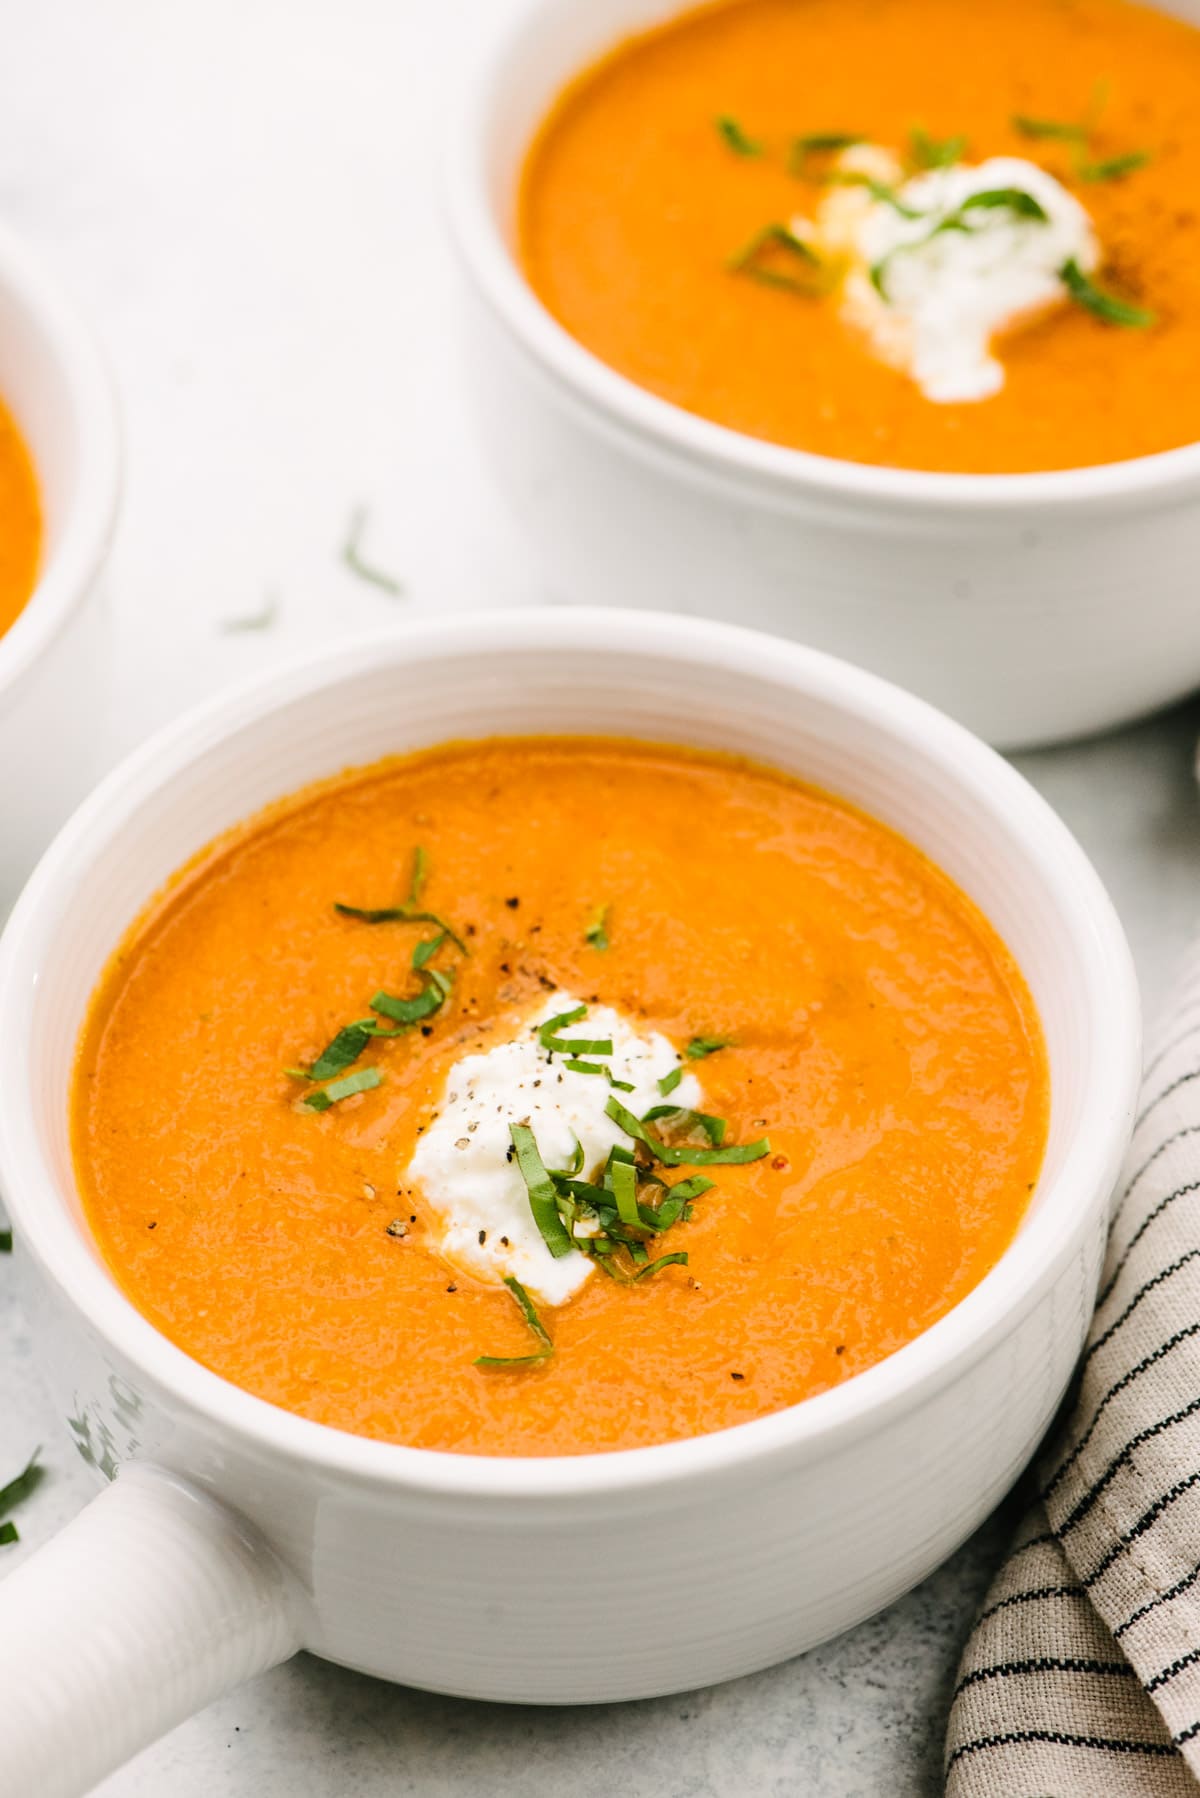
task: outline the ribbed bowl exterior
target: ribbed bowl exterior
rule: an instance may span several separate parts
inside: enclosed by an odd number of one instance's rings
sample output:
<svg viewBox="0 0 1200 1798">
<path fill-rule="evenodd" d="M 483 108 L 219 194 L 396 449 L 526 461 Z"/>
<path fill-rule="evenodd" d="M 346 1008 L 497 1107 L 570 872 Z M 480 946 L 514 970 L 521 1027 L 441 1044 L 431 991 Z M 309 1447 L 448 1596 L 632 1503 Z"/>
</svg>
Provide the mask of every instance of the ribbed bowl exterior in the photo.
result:
<svg viewBox="0 0 1200 1798">
<path fill-rule="evenodd" d="M 255 1523 L 305 1594 L 302 1641 L 321 1655 L 410 1684 L 488 1699 L 566 1703 L 634 1698 L 728 1678 L 802 1650 L 876 1610 L 924 1575 L 977 1525 L 1027 1460 L 1061 1397 L 1082 1339 L 1097 1274 L 1109 1193 L 1128 1134 L 1138 1072 L 1137 1002 L 1126 946 L 1098 880 L 1063 826 L 1010 768 L 947 720 L 884 684 L 815 653 L 736 629 L 634 613 L 542 610 L 464 618 L 350 646 L 217 702 L 153 742 L 99 789 L 47 855 L 0 944 L 0 1179 L 14 1219 L 39 1354 L 77 1444 L 102 1471 L 145 1460 L 181 1474 Z M 433 1454 L 347 1437 L 264 1405 L 187 1360 L 131 1309 L 98 1260 L 78 1212 L 66 1129 L 71 1064 L 87 996 L 126 923 L 175 868 L 222 829 L 308 781 L 395 751 L 478 735 L 595 731 L 739 751 L 832 788 L 907 834 L 981 903 L 1025 970 L 1047 1033 L 1053 1092 L 1047 1167 L 1026 1223 L 996 1270 L 937 1326 L 873 1370 L 794 1410 L 706 1438 L 623 1454 L 523 1461 Z"/>
</svg>

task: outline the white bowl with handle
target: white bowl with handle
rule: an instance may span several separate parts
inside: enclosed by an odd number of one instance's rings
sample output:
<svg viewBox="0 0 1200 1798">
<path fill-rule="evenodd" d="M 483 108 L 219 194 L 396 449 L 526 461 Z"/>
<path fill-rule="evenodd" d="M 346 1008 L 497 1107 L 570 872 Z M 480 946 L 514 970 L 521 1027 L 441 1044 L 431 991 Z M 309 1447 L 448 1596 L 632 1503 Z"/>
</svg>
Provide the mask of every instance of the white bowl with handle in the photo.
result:
<svg viewBox="0 0 1200 1798">
<path fill-rule="evenodd" d="M 1130 1131 L 1140 1068 L 1138 1001 L 1127 945 L 1099 880 L 1066 828 L 1015 771 L 960 727 L 905 693 L 817 652 L 728 626 L 633 612 L 538 609 L 431 622 L 335 650 L 224 696 L 173 725 L 111 775 L 61 833 L 32 877 L 0 944 L 0 1168 L 35 1345 L 65 1430 L 111 1484 L 74 1524 L 0 1583 L 0 1690 L 6 1699 L 1 1798 L 70 1798 L 197 1705 L 299 1648 L 409 1685 L 491 1700 L 572 1703 L 620 1700 L 706 1685 L 794 1655 L 877 1610 L 924 1576 L 975 1528 L 1024 1465 L 1060 1401 L 1083 1338 L 1104 1243 L 1107 1202 Z M 982 1283 L 932 1328 L 865 1373 L 792 1409 L 696 1439 L 613 1453 L 514 1459 L 426 1451 L 355 1437 L 281 1410 L 228 1383 L 169 1343 L 126 1299 L 89 1238 L 73 1175 L 67 1122 L 71 1068 L 90 993 L 129 923 L 176 867 L 248 813 L 345 766 L 466 736 L 596 731 L 738 752 L 806 778 L 864 807 L 926 851 L 981 905 L 1022 966 L 1044 1024 L 1053 1088 L 1045 1172 L 1015 1241 Z"/>
<path fill-rule="evenodd" d="M 525 526 L 552 587 L 566 599 L 670 609 L 769 629 L 846 657 L 918 692 L 994 743 L 1008 748 L 1080 736 L 1160 707 L 1200 683 L 1200 444 L 1092 469 L 1013 475 L 940 474 L 859 465 L 758 441 L 674 407 L 605 365 L 560 327 L 529 288 L 513 251 L 519 169 L 537 126 L 567 81 L 621 40 L 687 9 L 677 0 L 516 0 L 474 55 L 450 138 L 447 191 L 450 221 L 466 280 L 465 350 L 482 434 L 496 477 Z M 1200 25 L 1200 0 L 1177 0 L 1170 10 Z"/>
<path fill-rule="evenodd" d="M 0 917 L 56 827 L 91 784 L 91 748 L 97 721 L 96 695 L 101 692 L 106 620 L 97 601 L 97 582 L 115 522 L 120 484 L 120 439 L 112 387 L 91 335 L 55 282 L 14 234 L 0 227 L 0 398 L 13 416 L 32 457 L 43 517 L 43 544 L 34 592 L 12 626 L 0 636 L 0 764 L 10 774 L 0 801 Z"/>
</svg>

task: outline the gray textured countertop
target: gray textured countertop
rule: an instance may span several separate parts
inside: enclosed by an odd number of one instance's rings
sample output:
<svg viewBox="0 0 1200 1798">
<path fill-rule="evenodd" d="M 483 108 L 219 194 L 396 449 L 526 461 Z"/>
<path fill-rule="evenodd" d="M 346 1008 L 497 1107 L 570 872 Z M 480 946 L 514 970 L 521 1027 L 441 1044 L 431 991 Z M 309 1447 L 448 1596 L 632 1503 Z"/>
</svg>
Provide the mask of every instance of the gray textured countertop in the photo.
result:
<svg viewBox="0 0 1200 1798">
<path fill-rule="evenodd" d="M 91 776 L 185 703 L 295 648 L 408 611 L 543 598 L 477 464 L 444 323 L 452 277 L 436 225 L 434 148 L 448 63 L 489 0 L 444 0 L 434 13 L 410 0 L 348 0 L 336 7 L 281 0 L 179 0 L 168 10 L 148 0 L 42 0 L 10 17 L 0 69 L 0 213 L 55 265 L 93 319 L 115 365 L 128 428 L 128 496 L 108 583 L 114 661 L 85 696 L 96 718 Z M 212 1707 L 104 1784 L 105 1798 L 373 1798 L 384 1793 L 656 1798 L 930 1798 L 937 1790 L 944 1708 L 961 1642 L 1011 1519 L 999 1515 L 921 1588 L 872 1621 L 804 1659 L 719 1689 L 612 1710 L 503 1710 L 405 1692 L 302 1658 Z M 1107 880 L 1130 935 L 1151 1008 L 1199 907 L 1200 827 L 1189 767 L 1200 714 L 1194 706 L 1096 743 L 1021 758 L 1021 764 L 1075 829 Z M 0 1577 L 86 1501 L 91 1481 L 53 1421 L 10 1288 L 12 1268 L 0 1263 L 0 1468 L 43 1441 L 48 1478 L 21 1512 L 22 1544 L 0 1551 Z M 350 515 L 366 505 L 372 558 L 404 575 L 410 597 L 398 602 L 351 580 L 338 558 Z M 226 621 L 258 611 L 266 595 L 277 601 L 273 629 L 231 633 Z"/>
</svg>

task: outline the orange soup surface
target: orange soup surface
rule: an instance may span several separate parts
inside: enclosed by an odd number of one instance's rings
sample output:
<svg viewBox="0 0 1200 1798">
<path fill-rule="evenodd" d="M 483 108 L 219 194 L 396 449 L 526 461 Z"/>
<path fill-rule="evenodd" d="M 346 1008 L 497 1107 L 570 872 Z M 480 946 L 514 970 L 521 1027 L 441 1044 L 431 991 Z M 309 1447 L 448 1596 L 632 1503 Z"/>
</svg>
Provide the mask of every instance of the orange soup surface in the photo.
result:
<svg viewBox="0 0 1200 1798">
<path fill-rule="evenodd" d="M 202 853 L 136 923 L 101 982 L 80 1045 L 72 1104 L 76 1166 L 91 1226 L 114 1275 L 139 1309 L 189 1355 L 262 1398 L 335 1427 L 398 1443 L 491 1455 L 567 1454 L 633 1447 L 697 1435 L 777 1411 L 847 1380 L 921 1333 L 976 1285 L 1010 1243 L 1037 1179 L 1047 1131 L 1048 1081 L 1040 1027 L 1018 968 L 976 907 L 912 846 L 851 806 L 762 767 L 666 747 L 586 739 L 514 739 L 454 746 L 347 774 L 276 807 Z M 462 1058 L 535 1037 L 530 1023 L 561 990 L 663 1039 L 701 1099 L 671 1115 L 673 1075 L 647 1130 L 671 1163 L 622 1134 L 637 1200 L 653 1213 L 679 1181 L 712 1181 L 668 1227 L 616 1252 L 617 1278 L 596 1267 L 567 1302 L 535 1305 L 532 1327 L 513 1290 L 443 1256 L 433 1196 L 407 1168 L 461 1085 Z M 564 1056 L 592 1064 L 571 1089 L 620 1107 L 626 1091 L 604 1072 L 621 1066 L 583 1017 L 552 1032 L 591 1047 L 551 1055 L 544 1085 L 560 1091 Z M 401 1033 L 367 1038 L 341 1079 L 362 1083 L 345 1097 L 310 1075 L 328 1045 L 364 1016 Z M 377 1009 L 382 991 L 423 1011 L 407 1028 Z M 406 910 L 406 893 L 422 916 L 372 920 L 334 907 Z M 585 1166 L 571 1171 L 594 1192 L 603 1169 Z M 476 1360 L 540 1355 L 509 1367 Z M 716 1141 L 736 1155 L 705 1163 Z M 634 1278 L 666 1254 L 687 1256 Z"/>
<path fill-rule="evenodd" d="M 1113 462 L 1200 440 L 1200 30 L 1129 0 L 790 0 L 733 0 L 689 12 L 620 46 L 564 93 L 531 148 L 520 189 L 516 233 L 526 278 L 556 320 L 599 358 L 649 392 L 746 435 L 854 462 L 956 472 L 1038 471 Z M 1086 209 L 1097 246 L 1089 291 L 1053 282 L 1054 302 L 1023 313 L 992 345 L 1005 373 L 1002 388 L 981 399 L 936 403 L 906 374 L 875 355 L 845 310 L 838 255 L 809 234 L 835 183 L 864 182 L 836 147 L 853 140 L 883 147 L 898 159 L 890 187 L 944 162 L 1018 158 L 1048 172 Z M 960 247 L 967 234 L 1022 221 L 994 203 L 956 216 L 939 246 Z M 760 234 L 782 225 L 821 249 L 820 267 L 806 262 L 793 245 L 767 240 L 735 269 Z M 900 260 L 870 265 L 893 305 Z M 1010 172 L 989 184 L 991 196 L 1022 180 Z M 1022 200 L 1032 239 L 1047 228 Z M 876 188 L 885 223 L 892 202 Z"/>
<path fill-rule="evenodd" d="M 6 409 L 0 403 L 0 635 L 9 628 L 26 605 L 35 584 L 41 539 L 41 520 L 39 499 L 31 460 L 14 421 Z"/>
</svg>

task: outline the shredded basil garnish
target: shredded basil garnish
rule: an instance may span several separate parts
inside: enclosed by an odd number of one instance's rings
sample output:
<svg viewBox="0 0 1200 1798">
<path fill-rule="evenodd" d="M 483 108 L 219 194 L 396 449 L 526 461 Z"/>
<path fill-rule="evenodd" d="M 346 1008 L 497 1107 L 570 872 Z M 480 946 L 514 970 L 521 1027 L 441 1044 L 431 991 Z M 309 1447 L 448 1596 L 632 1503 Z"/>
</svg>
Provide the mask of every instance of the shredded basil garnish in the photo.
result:
<svg viewBox="0 0 1200 1798">
<path fill-rule="evenodd" d="M 1153 159 L 1150 151 L 1136 150 L 1108 158 L 1094 161 L 1081 158 L 1076 162 L 1076 172 L 1080 179 L 1089 183 L 1099 183 L 1122 179 L 1127 175 L 1143 167 Z"/>
<path fill-rule="evenodd" d="M 1048 222 L 1048 215 L 1042 205 L 1033 195 L 1022 189 L 1010 187 L 981 191 L 970 195 L 962 203 L 958 211 L 964 215 L 974 210 L 986 210 L 1005 209 L 1014 213 L 1018 218 L 1027 219 L 1042 223 Z M 948 221 L 943 220 L 937 228 L 948 229 Z"/>
<path fill-rule="evenodd" d="M 927 216 L 922 210 L 911 206 L 901 199 L 896 189 L 883 181 L 856 171 L 835 173 L 830 179 L 834 184 L 863 187 L 879 203 L 888 205 L 901 216 L 911 221 Z"/>
<path fill-rule="evenodd" d="M 909 132 L 910 158 L 916 168 L 926 170 L 948 167 L 960 161 L 967 147 L 967 137 L 963 134 L 957 134 L 943 140 L 935 139 L 919 126 L 913 126 Z"/>
<path fill-rule="evenodd" d="M 683 1070 L 682 1065 L 678 1065 L 657 1081 L 658 1091 L 665 1096 L 676 1089 L 683 1078 Z"/>
<path fill-rule="evenodd" d="M 340 1073 L 357 1061 L 374 1034 L 370 1022 L 364 1020 L 352 1023 L 339 1031 L 308 1070 L 305 1077 L 321 1082 Z"/>
<path fill-rule="evenodd" d="M 11 1253 L 13 1246 L 13 1235 L 11 1229 L 0 1230 L 0 1253 Z"/>
<path fill-rule="evenodd" d="M 474 1365 L 489 1368 L 499 1368 L 530 1365 L 545 1361 L 553 1354 L 554 1344 L 525 1289 L 515 1277 L 505 1276 L 504 1283 L 512 1293 L 530 1330 L 542 1346 L 536 1352 L 522 1356 L 503 1357 L 483 1355 L 475 1358 Z"/>
<path fill-rule="evenodd" d="M 1038 118 L 1023 114 L 1014 114 L 1011 118 L 1012 127 L 1022 135 L 1033 140 L 1047 140 L 1086 143 L 1089 135 L 1088 127 L 1081 123 Z"/>
<path fill-rule="evenodd" d="M 762 156 L 764 146 L 761 141 L 749 137 L 735 119 L 729 115 L 719 115 L 714 121 L 716 129 L 727 147 L 738 155 L 749 158 Z"/>
<path fill-rule="evenodd" d="M 769 1140 L 765 1138 L 748 1144 L 704 1148 L 669 1145 L 653 1135 L 640 1120 L 613 1096 L 606 1103 L 606 1112 L 630 1136 L 644 1145 L 654 1158 L 665 1165 L 678 1166 L 728 1165 L 749 1163 L 761 1159 L 770 1152 Z M 689 1114 L 696 1118 L 705 1114 Z"/>
<path fill-rule="evenodd" d="M 410 999 L 397 997 L 382 990 L 378 991 L 369 1002 L 371 1009 L 401 1025 L 409 1026 L 431 1015 L 444 1004 L 449 985 L 449 976 L 443 975 L 437 979 L 437 970 L 425 969 L 424 976 L 427 983 L 421 993 Z"/>
<path fill-rule="evenodd" d="M 403 584 L 396 577 L 366 561 L 361 552 L 361 541 L 367 521 L 366 508 L 359 507 L 351 516 L 342 550 L 342 560 L 345 566 L 360 579 L 380 589 L 393 597 L 402 597 L 405 590 Z"/>
<path fill-rule="evenodd" d="M 434 937 L 420 940 L 414 948 L 411 960 L 412 969 L 421 971 L 437 953 L 448 939 L 447 931 L 442 930 Z"/>
<path fill-rule="evenodd" d="M 779 222 L 773 222 L 761 228 L 726 264 L 730 272 L 747 276 L 767 285 L 811 295 L 816 290 L 812 282 L 798 280 L 776 268 L 766 265 L 762 259 L 765 253 L 776 248 L 812 269 L 821 269 L 821 259 L 809 245 L 793 234 L 788 226 Z"/>
<path fill-rule="evenodd" d="M 689 1258 L 687 1252 L 678 1251 L 664 1255 L 649 1263 L 639 1268 L 633 1276 L 634 1282 L 650 1277 L 663 1268 L 670 1265 L 688 1265 Z"/>
<path fill-rule="evenodd" d="M 804 134 L 793 138 L 789 152 L 788 169 L 793 176 L 804 176 L 813 157 L 843 150 L 864 141 L 862 133 L 831 131 Z"/>
<path fill-rule="evenodd" d="M 423 922 L 432 924 L 451 941 L 464 956 L 470 954 L 465 941 L 441 916 L 422 907 L 422 897 L 428 866 L 427 856 L 423 848 L 418 845 L 414 850 L 409 896 L 398 904 L 376 908 L 366 908 L 335 901 L 334 909 L 339 915 L 372 925 L 394 922 Z"/>
<path fill-rule="evenodd" d="M 702 1059 L 715 1053 L 720 1050 L 734 1045 L 734 1039 L 698 1036 L 693 1036 L 683 1052 L 688 1060 Z"/>
<path fill-rule="evenodd" d="M 1059 271 L 1061 280 L 1074 301 L 1105 323 L 1129 329 L 1148 329 L 1158 321 L 1154 312 L 1127 302 L 1095 286 L 1074 259 L 1069 259 Z"/>
<path fill-rule="evenodd" d="M 525 1183 L 533 1218 L 552 1256 L 559 1258 L 571 1251 L 573 1244 L 559 1214 L 556 1186 L 545 1168 L 532 1130 L 527 1124 L 515 1123 L 510 1125 L 510 1134 L 520 1172 Z"/>
<path fill-rule="evenodd" d="M 33 1451 L 28 1462 L 20 1473 L 0 1490 L 0 1512 L 10 1509 L 30 1496 L 44 1476 L 44 1470 L 39 1462 L 40 1446 Z"/>
<path fill-rule="evenodd" d="M 610 945 L 607 929 L 607 921 L 611 907 L 606 904 L 598 907 L 584 933 L 586 941 L 594 948 L 600 951 L 606 951 Z"/>
<path fill-rule="evenodd" d="M 382 1084 L 382 1075 L 376 1067 L 369 1067 L 358 1070 L 313 1091 L 303 1097 L 299 1103 L 316 1112 L 324 1112 L 340 1101 L 362 1092 L 372 1090 Z"/>
</svg>

